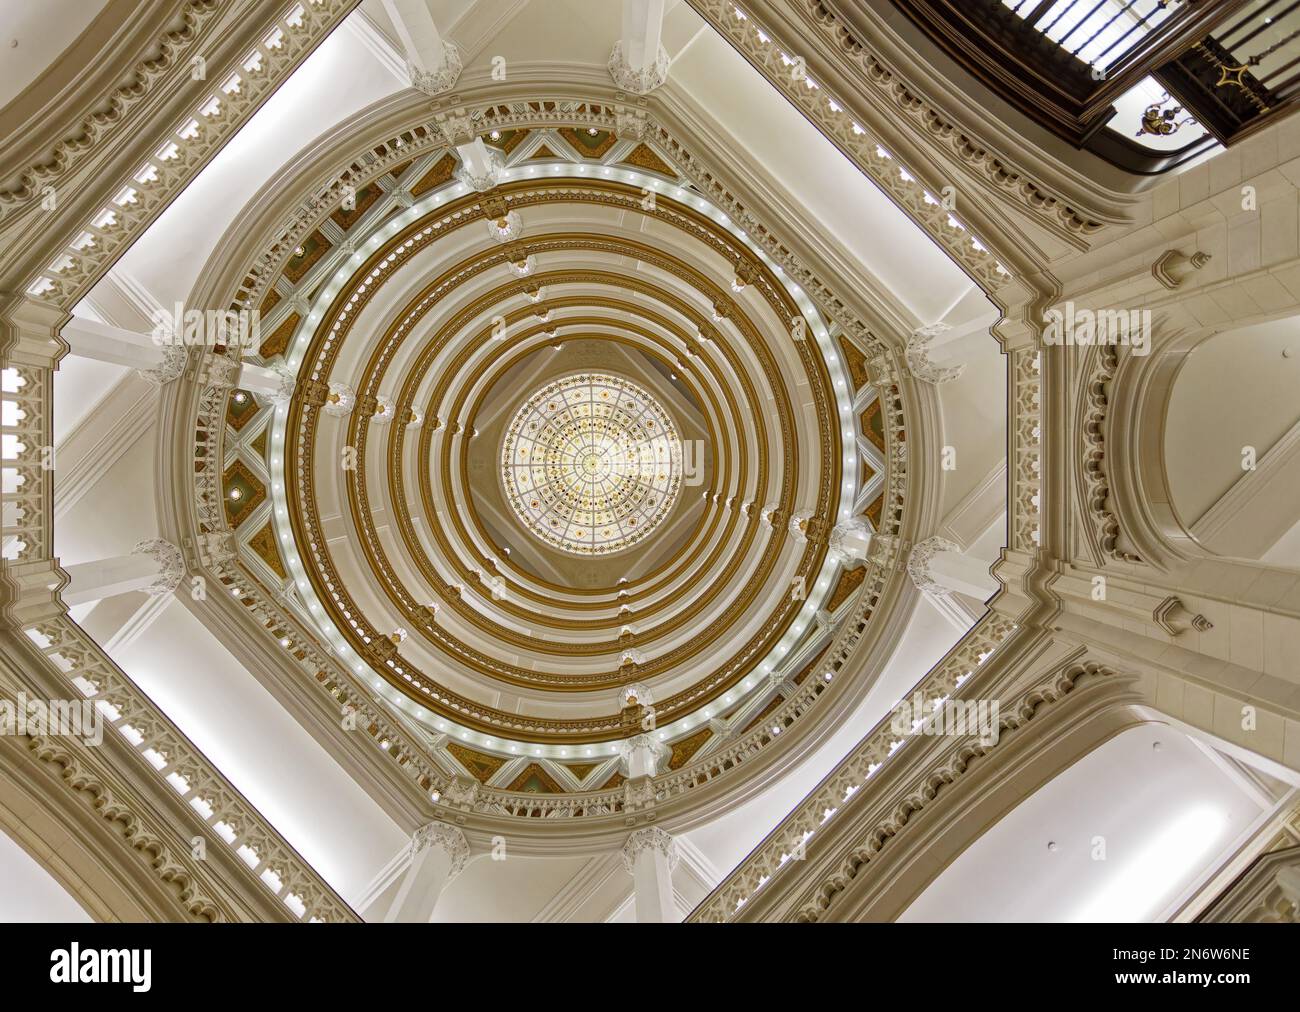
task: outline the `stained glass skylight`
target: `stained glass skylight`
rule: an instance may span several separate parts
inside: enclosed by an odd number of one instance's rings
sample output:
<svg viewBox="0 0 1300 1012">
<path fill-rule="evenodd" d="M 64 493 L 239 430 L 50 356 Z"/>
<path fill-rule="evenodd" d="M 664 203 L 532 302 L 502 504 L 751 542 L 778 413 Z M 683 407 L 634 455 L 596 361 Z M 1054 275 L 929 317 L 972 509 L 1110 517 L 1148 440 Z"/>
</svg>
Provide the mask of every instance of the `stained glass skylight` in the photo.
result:
<svg viewBox="0 0 1300 1012">
<path fill-rule="evenodd" d="M 572 554 L 597 555 L 622 551 L 644 540 L 672 510 L 681 486 L 682 447 L 675 423 L 660 403 L 642 387 L 623 378 L 601 373 L 579 373 L 553 380 L 528 397 L 509 424 L 502 445 L 502 475 L 506 496 L 514 513 L 529 531 L 550 546 Z"/>
</svg>

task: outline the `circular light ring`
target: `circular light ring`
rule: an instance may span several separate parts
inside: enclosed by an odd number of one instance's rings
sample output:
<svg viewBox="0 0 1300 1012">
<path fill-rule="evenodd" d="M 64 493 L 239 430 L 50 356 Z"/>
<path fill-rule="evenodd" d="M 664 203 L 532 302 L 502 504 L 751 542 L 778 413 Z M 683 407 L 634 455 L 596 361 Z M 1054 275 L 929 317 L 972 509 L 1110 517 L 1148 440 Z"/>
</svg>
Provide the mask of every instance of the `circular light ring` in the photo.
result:
<svg viewBox="0 0 1300 1012">
<path fill-rule="evenodd" d="M 833 347 L 830 343 L 830 339 L 824 326 L 815 321 L 814 323 L 816 336 L 825 353 L 833 359 L 835 355 Z M 305 340 L 310 339 L 309 327 L 300 327 L 296 343 L 300 345 Z M 805 313 L 812 311 L 815 319 L 815 309 L 796 288 L 795 293 L 801 305 L 808 304 Z M 454 694 L 440 692 L 441 697 L 454 705 L 456 710 L 461 710 L 461 706 L 456 704 L 456 698 Z M 291 363 L 296 365 L 301 356 L 301 350 L 295 350 Z M 475 704 L 462 700 L 468 710 L 472 711 L 478 709 Z M 293 562 L 295 570 L 301 572 L 301 565 L 295 556 Z M 332 638 L 338 638 L 337 630 L 332 631 L 327 629 L 326 633 Z M 332 289 L 326 293 L 332 299 L 334 290 L 339 286 L 340 282 L 336 282 Z M 278 433 L 272 437 L 278 436 L 279 441 L 283 442 L 283 426 Z M 396 227 L 392 226 L 385 230 L 390 235 L 396 231 Z M 839 413 L 842 417 L 846 409 L 842 403 L 839 407 Z M 807 611 L 815 606 L 811 600 L 804 610 Z M 320 373 L 318 369 L 312 378 L 319 379 Z M 463 714 L 459 717 L 452 717 L 453 722 L 463 718 Z M 314 325 L 316 316 L 314 313 L 310 322 Z M 407 220 L 413 219 L 415 215 L 406 216 Z M 767 665 L 763 670 L 769 670 L 771 665 Z M 841 504 L 841 513 L 846 507 Z M 502 715 L 509 718 L 515 715 Z M 373 241 L 368 245 L 373 246 L 375 241 Z M 507 722 L 506 727 L 512 726 Z M 300 576 L 300 582 L 304 579 Z M 308 586 L 304 583 L 304 589 Z M 842 382 L 838 385 L 843 386 Z M 547 727 L 548 731 L 552 729 Z"/>
<path fill-rule="evenodd" d="M 598 555 L 622 552 L 642 542 L 662 523 L 678 500 L 681 488 L 682 448 L 675 423 L 659 402 L 637 383 L 605 373 L 579 373 L 551 381 L 526 400 L 508 425 L 501 449 L 501 476 L 508 503 L 524 528 L 545 544 L 576 555 Z"/>
</svg>

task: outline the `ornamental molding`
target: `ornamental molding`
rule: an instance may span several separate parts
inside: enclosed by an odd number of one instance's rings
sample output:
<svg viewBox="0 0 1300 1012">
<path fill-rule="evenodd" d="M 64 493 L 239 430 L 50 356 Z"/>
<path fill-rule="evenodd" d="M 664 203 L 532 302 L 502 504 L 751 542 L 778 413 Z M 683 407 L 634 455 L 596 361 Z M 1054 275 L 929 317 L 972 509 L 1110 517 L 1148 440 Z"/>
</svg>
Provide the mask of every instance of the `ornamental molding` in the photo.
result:
<svg viewBox="0 0 1300 1012">
<path fill-rule="evenodd" d="M 131 553 L 150 556 L 159 564 L 159 573 L 146 592 L 152 596 L 159 596 L 174 593 L 178 588 L 187 571 L 183 554 L 177 546 L 163 539 L 155 538 L 140 541 L 134 547 Z"/>
<path fill-rule="evenodd" d="M 908 575 L 918 590 L 939 597 L 945 597 L 951 595 L 951 590 L 933 577 L 930 573 L 930 565 L 937 555 L 946 552 L 961 554 L 961 548 L 953 542 L 939 536 L 933 536 L 915 545 L 910 552 L 907 564 Z"/>
<path fill-rule="evenodd" d="M 448 40 L 442 40 L 442 60 L 437 70 L 427 71 L 407 62 L 407 72 L 413 86 L 432 98 L 453 89 L 462 72 L 462 58 L 459 48 Z"/>
<path fill-rule="evenodd" d="M 192 845 L 174 839 L 174 833 L 165 833 L 146 803 L 117 780 L 113 773 L 92 763 L 89 753 L 76 738 L 33 735 L 26 738 L 24 743 L 34 759 L 52 768 L 58 781 L 66 785 L 93 812 L 97 813 L 175 896 L 178 904 L 189 916 L 199 921 L 231 923 L 244 919 L 232 905 L 219 899 L 201 871 L 203 862 L 193 859 Z"/>
<path fill-rule="evenodd" d="M 176 72 L 191 73 L 188 53 L 198 47 L 205 35 L 205 26 L 222 20 L 234 3 L 217 4 L 207 0 L 186 0 L 176 19 L 155 38 L 156 52 L 150 59 L 137 62 L 126 71 L 117 87 L 107 96 L 95 95 L 95 111 L 85 116 L 56 143 L 42 159 L 30 163 L 14 175 L 14 182 L 0 187 L 0 219 L 4 219 L 15 206 L 38 195 L 41 187 L 55 184 L 110 143 L 124 128 L 135 108 L 143 104 Z"/>
<path fill-rule="evenodd" d="M 639 856 L 644 853 L 656 853 L 664 858 L 668 863 L 670 872 L 676 868 L 680 860 L 680 851 L 673 836 L 659 826 L 649 826 L 631 834 L 621 852 L 623 863 L 628 873 L 634 875 L 636 862 Z"/>
<path fill-rule="evenodd" d="M 898 735 L 891 726 L 892 715 L 886 715 L 758 847 L 734 869 L 690 916 L 691 921 L 717 922 L 732 920 L 754 894 L 789 863 L 788 855 L 800 852 L 810 833 L 819 832 L 828 821 L 827 811 L 834 813 L 830 818 L 840 818 L 846 797 L 859 791 L 882 765 L 896 761 Z M 990 611 L 953 650 L 912 689 L 926 698 L 941 698 L 955 695 L 963 682 L 991 655 L 1009 641 L 1018 627 L 1006 618 Z M 727 750 L 708 754 L 706 762 L 718 763 Z M 802 685 L 821 684 L 821 679 L 808 678 Z M 764 722 L 779 718 L 780 709 Z M 833 661 L 828 670 L 839 672 Z"/>
<path fill-rule="evenodd" d="M 141 758 L 131 773 L 99 766 L 100 748 L 74 752 L 78 739 L 64 736 L 41 743 L 38 757 L 61 768 L 61 779 L 88 793 L 95 807 L 134 841 L 140 832 L 140 849 L 159 859 L 153 866 L 165 880 L 178 876 L 177 867 L 188 863 L 192 840 L 170 860 L 161 857 L 168 852 L 159 835 L 148 836 L 142 811 L 124 800 L 114 804 L 114 790 L 130 791 L 122 777 L 142 775 L 154 778 L 153 788 L 160 797 L 177 798 L 207 847 L 227 851 L 228 866 L 246 870 L 265 892 L 267 909 L 282 910 L 288 920 L 356 921 L 356 915 L 253 807 L 137 687 L 78 625 L 63 614 L 30 625 L 19 649 L 38 650 L 46 663 L 33 665 L 51 684 L 34 693 L 40 698 L 94 699 L 98 703 L 106 739 L 120 734 L 134 743 L 133 753 Z M 240 853 L 243 847 L 258 857 L 258 868 L 274 873 L 276 885 L 253 871 Z M 150 752 L 164 759 L 161 766 L 143 759 Z M 218 831 L 218 825 L 235 830 L 233 838 Z M 7 678 L 0 689 L 8 692 Z"/>
<path fill-rule="evenodd" d="M 1083 424 L 1081 428 L 1081 460 L 1084 503 L 1096 547 L 1104 558 L 1131 563 L 1142 563 L 1140 556 L 1121 547 L 1125 541 L 1115 512 L 1106 467 L 1105 441 L 1107 417 L 1110 406 L 1110 391 L 1118 366 L 1118 351 L 1114 346 L 1099 345 L 1091 354 L 1083 389 Z"/>
<path fill-rule="evenodd" d="M 435 821 L 418 828 L 412 837 L 411 852 L 413 857 L 428 849 L 439 849 L 452 861 L 448 878 L 455 876 L 465 867 L 470 855 L 470 847 L 464 834 L 460 829 L 440 821 Z"/>
<path fill-rule="evenodd" d="M 803 40 L 793 48 L 770 29 L 760 29 L 751 15 L 739 20 L 732 0 L 692 0 L 692 7 L 735 47 L 788 99 L 953 257 L 987 293 L 996 293 L 1012 282 L 1012 275 L 983 242 L 978 241 L 921 181 L 926 174 L 913 165 L 904 166 L 846 110 L 849 96 L 837 95 L 832 106 L 824 87 L 812 88 L 791 76 L 788 54 L 808 48 Z M 858 75 L 882 99 L 908 115 L 908 105 L 891 93 L 894 75 L 873 59 L 865 75 Z M 835 46 L 839 39 L 826 39 Z"/>
<path fill-rule="evenodd" d="M 1010 548 L 1028 552 L 1038 550 L 1041 531 L 1042 391 L 1042 352 L 1036 348 L 1024 348 L 1010 352 L 1010 406 L 1008 470 L 1011 478 L 1008 508 L 1011 519 Z"/>
<path fill-rule="evenodd" d="M 260 40 L 273 30 L 279 39 L 273 48 L 257 40 L 222 67 L 206 67 L 209 86 L 187 115 L 165 116 L 168 121 L 194 124 L 183 131 L 162 135 L 155 153 L 132 161 L 128 172 L 109 184 L 102 178 L 92 184 L 105 200 L 65 229 L 56 220 L 51 229 L 65 237 L 46 263 L 16 263 L 12 269 L 24 279 L 18 283 L 35 299 L 69 311 L 99 278 L 295 68 L 355 6 L 354 0 L 314 0 L 287 4 L 260 29 L 249 19 L 252 38 Z M 132 106 L 160 103 L 158 96 L 167 83 L 192 73 L 187 54 L 208 36 L 204 26 L 224 26 L 227 31 L 236 5 L 226 0 L 188 0 L 184 16 L 186 27 L 159 40 L 159 56 L 128 71 L 128 81 L 110 99 L 108 110 L 87 115 L 80 135 L 60 142 L 49 157 L 19 173 L 18 187 L 0 191 L 0 213 L 5 233 L 12 233 L 34 214 L 44 214 L 37 202 L 47 187 L 65 191 L 77 184 L 76 172 L 95 157 L 107 157 L 109 147 L 122 143 L 121 130 L 134 119 Z M 94 243 L 79 242 L 83 235 L 94 235 Z"/>
<path fill-rule="evenodd" d="M 932 362 L 930 352 L 936 338 L 951 329 L 948 325 L 939 323 L 917 329 L 908 341 L 905 351 L 905 357 L 910 371 L 915 378 L 936 385 L 953 381 L 961 377 L 965 368 L 964 364 L 945 366 Z"/>
<path fill-rule="evenodd" d="M 1083 214 L 1033 179 L 1009 159 L 992 151 L 984 141 L 977 139 L 931 101 L 879 53 L 869 49 L 855 29 L 844 22 L 821 0 L 797 0 L 791 7 L 803 9 L 803 23 L 831 49 L 836 50 L 846 62 L 860 70 L 859 78 L 918 132 L 964 164 L 970 171 L 1020 206 L 1054 234 L 1079 249 L 1087 249 L 1086 238 L 1102 230 L 1109 223 Z M 729 4 L 720 0 L 704 0 L 693 5 L 725 9 Z"/>
<path fill-rule="evenodd" d="M 633 69 L 628 62 L 625 54 L 622 40 L 615 43 L 607 65 L 611 76 L 615 83 L 621 90 L 637 95 L 644 95 L 662 86 L 667 80 L 670 63 L 669 55 L 664 47 L 660 44 L 654 62 L 641 69 Z"/>
</svg>

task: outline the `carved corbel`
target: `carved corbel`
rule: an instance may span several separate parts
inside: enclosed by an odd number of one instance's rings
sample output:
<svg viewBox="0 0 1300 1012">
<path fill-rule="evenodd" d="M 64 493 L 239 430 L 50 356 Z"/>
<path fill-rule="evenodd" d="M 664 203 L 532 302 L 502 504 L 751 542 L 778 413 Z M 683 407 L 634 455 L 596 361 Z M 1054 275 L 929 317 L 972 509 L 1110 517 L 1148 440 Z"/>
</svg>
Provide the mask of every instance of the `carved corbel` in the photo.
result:
<svg viewBox="0 0 1300 1012">
<path fill-rule="evenodd" d="M 1172 636 L 1176 637 L 1192 628 L 1201 633 L 1211 630 L 1214 626 L 1204 615 L 1194 614 L 1184 606 L 1178 597 L 1171 596 L 1164 599 L 1154 610 L 1153 617 L 1155 623 Z"/>
<path fill-rule="evenodd" d="M 1178 288 L 1193 272 L 1201 269 L 1210 261 L 1211 255 L 1197 250 L 1189 256 L 1177 250 L 1170 249 L 1166 251 L 1156 260 L 1151 269 L 1152 276 L 1165 287 L 1171 289 Z"/>
</svg>

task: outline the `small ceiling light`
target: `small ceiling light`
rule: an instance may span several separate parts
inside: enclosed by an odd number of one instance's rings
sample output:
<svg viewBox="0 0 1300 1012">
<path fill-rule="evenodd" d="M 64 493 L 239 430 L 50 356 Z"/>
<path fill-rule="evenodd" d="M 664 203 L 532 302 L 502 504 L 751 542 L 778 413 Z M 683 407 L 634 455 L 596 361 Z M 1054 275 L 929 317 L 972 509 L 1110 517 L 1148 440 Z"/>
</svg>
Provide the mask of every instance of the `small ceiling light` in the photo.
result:
<svg viewBox="0 0 1300 1012">
<path fill-rule="evenodd" d="M 236 487 L 229 490 L 229 499 L 236 501 L 240 500 L 242 497 L 242 489 Z"/>
<path fill-rule="evenodd" d="M 305 247 L 299 244 L 294 251 L 294 256 L 299 258 L 305 255 Z"/>
<path fill-rule="evenodd" d="M 496 130 L 492 130 L 490 134 L 490 138 L 494 141 L 500 140 L 501 136 L 500 131 Z"/>
<path fill-rule="evenodd" d="M 597 127 L 590 127 L 587 131 L 589 135 L 594 136 L 598 133 Z"/>
<path fill-rule="evenodd" d="M 234 395 L 234 400 L 237 404 L 241 404 L 245 403 L 247 399 L 246 394 L 241 391 Z"/>
</svg>

